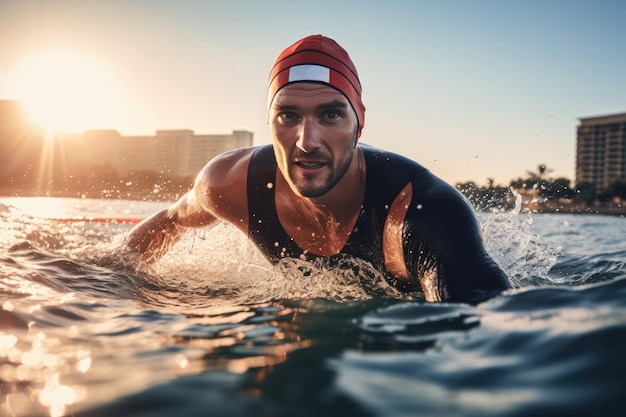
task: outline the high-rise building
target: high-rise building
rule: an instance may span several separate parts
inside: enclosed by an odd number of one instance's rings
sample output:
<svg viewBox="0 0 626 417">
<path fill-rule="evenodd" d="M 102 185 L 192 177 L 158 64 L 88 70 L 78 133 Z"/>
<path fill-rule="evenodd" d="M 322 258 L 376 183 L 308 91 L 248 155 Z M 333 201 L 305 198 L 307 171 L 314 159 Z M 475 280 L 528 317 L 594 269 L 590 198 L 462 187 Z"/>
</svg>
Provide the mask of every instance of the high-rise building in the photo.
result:
<svg viewBox="0 0 626 417">
<path fill-rule="evenodd" d="M 584 183 L 593 184 L 598 192 L 604 189 L 616 180 L 626 180 L 626 113 L 592 117 L 580 118 L 580 124 L 577 129 L 576 181 L 579 185 Z"/>
</svg>

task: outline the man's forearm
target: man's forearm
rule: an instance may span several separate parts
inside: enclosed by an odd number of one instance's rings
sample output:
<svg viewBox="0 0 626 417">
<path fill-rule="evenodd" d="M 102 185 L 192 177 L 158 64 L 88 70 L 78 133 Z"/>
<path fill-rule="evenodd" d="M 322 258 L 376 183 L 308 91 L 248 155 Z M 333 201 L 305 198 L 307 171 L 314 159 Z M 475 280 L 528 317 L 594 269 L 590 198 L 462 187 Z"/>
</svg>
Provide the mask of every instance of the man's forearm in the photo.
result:
<svg viewBox="0 0 626 417">
<path fill-rule="evenodd" d="M 169 250 L 172 245 L 178 241 L 184 232 L 185 228 L 179 224 L 176 214 L 167 209 L 156 213 L 139 224 L 131 230 L 126 238 L 126 245 L 129 250 L 140 257 L 140 259 L 147 261 L 155 261 L 161 257 Z"/>
</svg>

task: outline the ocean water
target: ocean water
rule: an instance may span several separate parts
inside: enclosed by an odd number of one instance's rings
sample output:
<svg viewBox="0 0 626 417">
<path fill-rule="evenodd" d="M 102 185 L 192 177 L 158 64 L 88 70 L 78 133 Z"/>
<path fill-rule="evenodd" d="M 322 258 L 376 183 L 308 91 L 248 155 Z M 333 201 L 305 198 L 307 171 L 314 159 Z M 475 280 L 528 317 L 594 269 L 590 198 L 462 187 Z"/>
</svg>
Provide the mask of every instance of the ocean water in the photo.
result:
<svg viewBox="0 0 626 417">
<path fill-rule="evenodd" d="M 371 273 L 360 274 L 291 262 L 272 269 L 244 237 L 227 225 L 190 232 L 156 265 L 139 265 L 123 252 L 121 242 L 132 223 L 93 221 L 103 218 L 140 218 L 162 207 L 163 203 L 69 199 L 0 198 L 0 414 L 4 416 L 456 416 L 620 416 L 626 413 L 622 404 L 626 391 L 626 219 L 618 216 L 519 213 L 519 211 L 478 214 L 488 250 L 509 275 L 517 288 L 477 305 L 425 303 L 420 294 L 403 295 L 393 291 Z"/>
</svg>

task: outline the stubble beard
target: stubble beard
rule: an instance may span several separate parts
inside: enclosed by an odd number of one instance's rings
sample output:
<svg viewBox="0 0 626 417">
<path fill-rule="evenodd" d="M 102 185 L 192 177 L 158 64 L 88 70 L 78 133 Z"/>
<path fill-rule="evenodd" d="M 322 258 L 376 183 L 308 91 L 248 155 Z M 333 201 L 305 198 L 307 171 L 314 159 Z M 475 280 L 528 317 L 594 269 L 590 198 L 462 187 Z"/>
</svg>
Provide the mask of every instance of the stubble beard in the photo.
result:
<svg viewBox="0 0 626 417">
<path fill-rule="evenodd" d="M 299 181 L 295 181 L 294 175 L 290 172 L 290 180 L 292 187 L 300 196 L 308 198 L 316 198 L 324 195 L 334 188 L 337 183 L 341 180 L 348 170 L 356 153 L 356 131 L 350 143 L 349 148 L 345 154 L 345 158 L 339 162 L 336 166 L 332 167 L 330 174 L 324 182 L 320 183 L 303 179 Z"/>
</svg>

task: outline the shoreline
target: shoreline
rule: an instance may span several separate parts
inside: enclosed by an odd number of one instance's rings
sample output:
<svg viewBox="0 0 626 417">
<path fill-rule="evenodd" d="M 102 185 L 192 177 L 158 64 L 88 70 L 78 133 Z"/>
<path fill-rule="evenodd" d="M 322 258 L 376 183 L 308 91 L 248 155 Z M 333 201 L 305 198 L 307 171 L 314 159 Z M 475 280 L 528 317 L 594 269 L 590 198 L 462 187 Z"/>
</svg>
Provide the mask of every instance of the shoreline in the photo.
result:
<svg viewBox="0 0 626 417">
<path fill-rule="evenodd" d="M 529 211 L 533 213 L 560 214 L 594 214 L 601 215 L 622 216 L 622 217 L 626 216 L 626 207 L 603 207 L 589 206 L 591 207 L 579 208 L 537 208 L 533 209 L 527 208 L 523 208 L 522 211 Z"/>
<path fill-rule="evenodd" d="M 126 192 L 124 195 L 107 193 L 38 193 L 34 192 L 28 193 L 0 189 L 0 198 L 65 198 L 86 199 L 119 200 L 172 203 L 178 200 L 183 194 L 163 191 L 157 193 L 135 192 Z M 544 203 L 530 202 L 522 202 L 521 213 L 572 214 L 588 214 L 618 216 L 626 217 L 626 205 L 611 203 L 596 202 L 598 204 L 586 205 L 578 203 L 562 204 L 548 201 Z M 488 212 L 492 209 L 490 207 L 475 210 L 483 212 Z"/>
<path fill-rule="evenodd" d="M 626 205 L 613 201 L 595 201 L 591 204 L 586 204 L 579 201 L 566 201 L 546 200 L 541 202 L 535 201 L 522 201 L 521 205 L 522 211 L 529 211 L 535 213 L 571 214 L 588 214 L 611 215 L 626 215 Z"/>
</svg>

